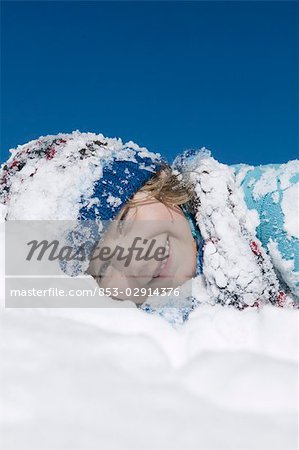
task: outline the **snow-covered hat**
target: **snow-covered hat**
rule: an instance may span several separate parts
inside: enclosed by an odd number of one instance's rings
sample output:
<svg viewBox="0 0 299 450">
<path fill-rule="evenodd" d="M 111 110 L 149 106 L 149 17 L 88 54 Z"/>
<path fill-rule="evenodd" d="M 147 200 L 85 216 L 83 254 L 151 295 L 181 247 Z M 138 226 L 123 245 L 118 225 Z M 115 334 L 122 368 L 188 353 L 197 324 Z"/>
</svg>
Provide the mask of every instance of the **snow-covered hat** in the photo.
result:
<svg viewBox="0 0 299 450">
<path fill-rule="evenodd" d="M 122 207 L 161 167 L 163 160 L 159 153 L 154 153 L 140 147 L 132 141 L 124 144 L 120 139 L 105 138 L 102 134 L 82 133 L 77 130 L 70 133 L 44 136 L 10 150 L 11 156 L 0 168 L 0 203 L 7 205 L 7 214 L 6 219 L 67 220 L 93 219 L 110 220 L 114 218 Z"/>
<path fill-rule="evenodd" d="M 84 133 L 77 130 L 70 133 L 44 136 L 10 150 L 11 156 L 0 168 L 0 202 L 6 206 L 5 220 L 70 220 L 81 221 L 81 232 L 84 228 L 84 220 L 97 222 L 113 220 L 124 205 L 154 174 L 160 170 L 165 162 L 159 153 L 154 153 L 140 147 L 132 141 L 124 143 L 119 139 L 105 138 L 102 134 Z M 85 271 L 78 265 L 71 270 L 62 269 L 71 275 L 77 275 Z"/>
</svg>

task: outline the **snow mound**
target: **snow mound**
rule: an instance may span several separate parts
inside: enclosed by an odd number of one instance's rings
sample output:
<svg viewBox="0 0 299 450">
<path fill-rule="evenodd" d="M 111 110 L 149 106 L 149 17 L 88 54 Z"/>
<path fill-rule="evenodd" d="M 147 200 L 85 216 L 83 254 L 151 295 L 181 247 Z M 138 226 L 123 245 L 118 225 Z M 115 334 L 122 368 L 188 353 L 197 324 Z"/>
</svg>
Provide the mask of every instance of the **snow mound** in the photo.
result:
<svg viewBox="0 0 299 450">
<path fill-rule="evenodd" d="M 1 310 L 0 319 L 1 401 L 0 421 L 3 448 L 23 450 L 63 450 L 103 448 L 117 450 L 139 448 L 151 450 L 209 448 L 251 449 L 256 448 L 295 449 L 297 444 L 297 356 L 298 320 L 297 311 L 277 308 L 267 304 L 261 311 L 249 309 L 241 311 L 228 307 L 204 305 L 191 313 L 189 321 L 177 330 L 159 316 L 149 315 L 134 307 L 108 308 L 110 299 L 106 299 L 106 308 L 4 309 L 4 252 L 1 252 Z M 1 248 L 5 242 L 2 223 Z"/>
</svg>

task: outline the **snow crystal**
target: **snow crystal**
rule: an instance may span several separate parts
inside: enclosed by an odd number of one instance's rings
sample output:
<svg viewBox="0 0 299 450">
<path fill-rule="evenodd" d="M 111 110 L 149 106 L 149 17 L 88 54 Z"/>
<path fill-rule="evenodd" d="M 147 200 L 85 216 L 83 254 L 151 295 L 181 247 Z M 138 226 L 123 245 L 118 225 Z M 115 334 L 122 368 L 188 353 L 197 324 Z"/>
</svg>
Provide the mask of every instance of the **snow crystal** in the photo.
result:
<svg viewBox="0 0 299 450">
<path fill-rule="evenodd" d="M 159 153 L 155 153 L 151 152 L 145 148 L 141 148 L 140 152 L 139 150 L 139 154 L 142 158 L 146 158 L 147 157 L 151 159 L 156 159 L 158 155 L 160 158 L 161 156 L 161 154 Z"/>
<path fill-rule="evenodd" d="M 293 160 L 283 164 L 270 164 L 263 167 L 263 173 L 260 179 L 256 181 L 253 179 L 254 186 L 253 191 L 253 195 L 256 200 L 267 194 L 277 190 L 278 186 L 277 185 L 276 179 L 279 178 L 280 188 L 283 190 L 288 189 L 293 183 L 291 178 L 298 175 L 298 160 Z"/>
<path fill-rule="evenodd" d="M 255 183 L 252 193 L 253 191 L 253 196 L 255 200 L 257 200 L 269 193 L 277 189 L 276 173 L 275 169 L 269 168 L 263 173 L 263 174 L 259 180 L 255 181 Z"/>
<path fill-rule="evenodd" d="M 279 192 L 277 191 L 272 193 L 272 198 L 274 202 L 274 203 L 278 203 L 279 201 Z"/>
<path fill-rule="evenodd" d="M 277 243 L 270 238 L 269 242 L 267 245 L 270 254 L 275 266 L 279 271 L 283 279 L 287 284 L 287 285 L 291 287 L 295 295 L 299 296 L 298 287 L 295 285 L 299 283 L 299 272 L 294 272 L 294 260 L 287 260 L 282 257 L 279 251 Z"/>
<path fill-rule="evenodd" d="M 299 183 L 297 183 L 284 190 L 281 205 L 284 216 L 284 224 L 283 222 L 284 229 L 288 234 L 295 237 L 299 239 L 299 228 L 298 205 L 298 195 Z M 298 212 L 294 215 L 294 210 Z"/>
<path fill-rule="evenodd" d="M 292 160 L 285 164 L 280 165 L 280 181 L 281 187 L 282 189 L 286 189 L 292 185 L 292 181 L 291 180 L 293 176 L 298 176 L 299 163 L 298 160 Z"/>
<path fill-rule="evenodd" d="M 235 165 L 240 168 L 236 176 L 236 181 L 238 185 L 242 185 L 241 184 L 245 177 L 248 172 L 254 169 L 254 166 L 248 165 L 249 164 L 240 163 L 240 164 Z"/>
<path fill-rule="evenodd" d="M 118 197 L 114 197 L 113 195 L 109 194 L 109 196 L 107 198 L 107 202 L 114 208 L 118 206 L 122 203 L 120 198 Z"/>
<path fill-rule="evenodd" d="M 216 285 L 217 283 L 218 287 L 223 288 L 227 286 L 228 282 L 228 281 L 225 275 L 221 269 L 218 269 L 215 276 Z"/>
</svg>

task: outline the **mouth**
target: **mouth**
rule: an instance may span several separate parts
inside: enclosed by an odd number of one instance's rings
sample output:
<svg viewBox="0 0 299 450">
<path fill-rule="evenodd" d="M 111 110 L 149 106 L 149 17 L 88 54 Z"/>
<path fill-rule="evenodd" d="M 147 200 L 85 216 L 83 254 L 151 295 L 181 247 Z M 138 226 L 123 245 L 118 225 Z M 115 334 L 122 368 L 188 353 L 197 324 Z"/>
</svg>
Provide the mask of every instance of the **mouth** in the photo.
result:
<svg viewBox="0 0 299 450">
<path fill-rule="evenodd" d="M 168 236 L 166 241 L 165 246 L 166 251 L 164 256 L 167 256 L 167 258 L 163 259 L 159 264 L 153 276 L 154 279 L 161 278 L 166 274 L 168 269 L 171 253 L 171 249 L 169 240 L 169 236 Z"/>
</svg>

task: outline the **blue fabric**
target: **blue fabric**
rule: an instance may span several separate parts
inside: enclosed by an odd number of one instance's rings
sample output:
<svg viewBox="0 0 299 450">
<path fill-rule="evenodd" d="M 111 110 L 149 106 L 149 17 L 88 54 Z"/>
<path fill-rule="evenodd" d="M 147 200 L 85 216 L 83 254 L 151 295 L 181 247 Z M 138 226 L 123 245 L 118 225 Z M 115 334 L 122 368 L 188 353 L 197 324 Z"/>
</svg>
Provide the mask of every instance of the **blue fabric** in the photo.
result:
<svg viewBox="0 0 299 450">
<path fill-rule="evenodd" d="M 203 252 L 204 240 L 202 236 L 198 226 L 197 225 L 195 217 L 191 212 L 187 211 L 186 207 L 183 205 L 181 205 L 181 208 L 185 215 L 189 223 L 193 238 L 195 239 L 197 246 L 197 258 L 196 271 L 196 275 L 199 275 L 203 273 Z"/>
<path fill-rule="evenodd" d="M 102 177 L 95 183 L 94 191 L 87 204 L 80 209 L 79 216 L 79 220 L 113 220 L 121 209 L 132 196 L 161 168 L 161 161 L 154 161 L 147 157 L 142 158 L 137 152 L 131 150 L 136 162 L 132 161 L 115 159 L 104 162 L 103 173 Z M 89 204 L 91 199 L 97 199 L 100 203 L 94 203 L 90 208 Z M 113 205 L 113 202 L 109 201 L 111 196 L 120 201 Z M 144 165 L 151 167 L 152 171 L 144 169 Z"/>
<path fill-rule="evenodd" d="M 157 315 L 163 318 L 175 328 L 180 326 L 189 319 L 190 313 L 199 306 L 200 302 L 191 295 L 186 297 L 161 297 L 160 303 L 154 305 L 149 302 L 152 300 L 149 300 L 140 305 L 137 305 L 137 308 L 146 312 L 150 314 Z"/>
<path fill-rule="evenodd" d="M 288 187 L 283 189 L 281 185 L 281 174 L 283 171 L 280 164 L 270 164 L 266 165 L 261 165 L 248 170 L 240 184 L 244 194 L 244 199 L 246 204 L 249 209 L 254 209 L 258 212 L 260 223 L 256 230 L 256 235 L 268 253 L 269 252 L 267 246 L 271 240 L 275 242 L 282 259 L 289 262 L 293 263 L 294 267 L 293 271 L 294 276 L 298 276 L 299 268 L 299 239 L 287 233 L 284 227 L 284 216 L 281 204 L 284 192 Z M 257 183 L 266 172 L 268 172 L 275 187 L 265 194 L 258 197 L 254 193 L 254 189 Z M 237 175 L 246 165 L 242 164 L 231 165 Z M 299 172 L 290 178 L 290 183 L 293 185 L 299 182 Z M 294 214 L 298 222 L 298 199 L 294 198 Z M 299 296 L 299 282 L 296 282 L 295 295 Z"/>
</svg>

